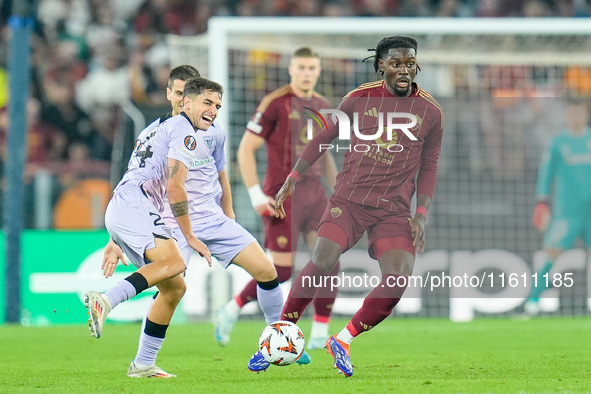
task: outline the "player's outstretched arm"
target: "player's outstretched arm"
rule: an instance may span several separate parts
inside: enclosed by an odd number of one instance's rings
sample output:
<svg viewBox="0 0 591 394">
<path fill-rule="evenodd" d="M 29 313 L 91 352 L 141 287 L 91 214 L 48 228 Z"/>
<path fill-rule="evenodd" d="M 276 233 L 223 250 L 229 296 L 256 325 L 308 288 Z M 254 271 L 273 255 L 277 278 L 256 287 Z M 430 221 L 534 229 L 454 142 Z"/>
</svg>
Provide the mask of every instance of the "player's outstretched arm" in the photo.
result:
<svg viewBox="0 0 591 394">
<path fill-rule="evenodd" d="M 209 266 L 211 266 L 211 254 L 206 245 L 196 238 L 192 230 L 189 214 L 188 198 L 185 188 L 185 180 L 189 169 L 181 162 L 169 157 L 168 162 L 169 175 L 167 185 L 167 194 L 172 212 L 182 232 L 186 239 L 188 244 L 202 256 L 206 258 Z"/>
<path fill-rule="evenodd" d="M 101 267 L 104 277 L 107 278 L 111 277 L 113 274 L 119 261 L 121 261 L 123 265 L 128 266 L 128 264 L 125 259 L 122 249 L 110 238 L 108 243 L 105 247 L 103 261 Z"/>
<path fill-rule="evenodd" d="M 289 174 L 280 190 L 276 195 L 275 200 L 276 217 L 283 219 L 286 215 L 283 205 L 286 199 L 294 193 L 296 184 L 302 174 L 307 171 L 310 165 L 306 160 L 299 158 L 291 173 Z"/>
</svg>

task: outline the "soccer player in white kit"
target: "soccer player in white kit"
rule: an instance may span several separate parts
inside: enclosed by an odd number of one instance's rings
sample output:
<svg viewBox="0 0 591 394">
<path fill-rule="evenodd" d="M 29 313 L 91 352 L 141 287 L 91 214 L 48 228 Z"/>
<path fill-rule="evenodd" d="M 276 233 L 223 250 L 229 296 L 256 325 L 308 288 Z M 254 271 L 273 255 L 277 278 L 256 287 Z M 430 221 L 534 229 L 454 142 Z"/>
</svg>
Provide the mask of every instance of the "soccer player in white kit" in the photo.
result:
<svg viewBox="0 0 591 394">
<path fill-rule="evenodd" d="M 209 130 L 197 132 L 195 148 L 195 159 L 189 169 L 186 180 L 186 188 L 189 204 L 189 216 L 193 230 L 198 238 L 204 242 L 222 265 L 226 267 L 232 262 L 245 268 L 258 282 L 257 290 L 267 322 L 278 320 L 283 302 L 283 298 L 274 266 L 251 234 L 233 220 L 234 216 L 229 181 L 224 170 L 225 162 L 224 147 L 225 135 L 217 123 L 213 123 Z M 158 325 L 154 326 L 147 317 L 144 321 L 137 354 L 128 372 L 129 377 L 171 377 L 156 373 L 154 369 L 166 373 L 155 366 L 155 358 L 163 340 L 163 333 L 159 332 Z M 172 106 L 172 116 L 180 112 L 180 107 L 175 99 L 178 94 L 178 89 L 183 89 L 185 82 L 183 78 L 190 72 L 198 72 L 190 66 L 180 66 L 171 72 L 167 94 Z M 164 222 L 174 229 L 174 234 L 185 263 L 188 264 L 193 250 L 184 237 L 176 221 L 172 210 L 165 200 L 162 215 Z M 110 241 L 105 250 L 103 268 L 108 278 L 113 272 L 120 258 L 126 264 L 120 249 Z M 138 137 L 138 141 L 143 141 L 157 127 L 161 120 L 157 120 L 147 127 Z"/>
<path fill-rule="evenodd" d="M 197 130 L 206 130 L 211 126 L 221 105 L 223 89 L 218 83 L 201 78 L 194 78 L 190 86 L 185 89 L 183 100 L 183 114 L 165 121 L 144 140 L 137 140 L 127 171 L 115 189 L 105 215 L 105 223 L 113 241 L 122 248 L 138 270 L 104 293 L 90 292 L 85 296 L 90 317 L 89 322 L 93 335 L 98 338 L 102 335 L 102 326 L 110 310 L 120 303 L 156 284 L 160 292 L 153 304 L 148 315 L 148 324 L 153 325 L 162 338 L 176 307 L 184 294 L 186 287 L 181 274 L 186 268 L 170 227 L 163 222 L 161 212 L 164 206 L 164 194 L 168 196 L 172 211 L 185 238 L 190 246 L 205 257 L 211 266 L 211 252 L 193 233 L 188 215 L 189 207 L 185 184 L 188 169 L 197 158 L 195 154 Z M 154 372 L 158 375 L 170 375 L 158 369 Z"/>
</svg>

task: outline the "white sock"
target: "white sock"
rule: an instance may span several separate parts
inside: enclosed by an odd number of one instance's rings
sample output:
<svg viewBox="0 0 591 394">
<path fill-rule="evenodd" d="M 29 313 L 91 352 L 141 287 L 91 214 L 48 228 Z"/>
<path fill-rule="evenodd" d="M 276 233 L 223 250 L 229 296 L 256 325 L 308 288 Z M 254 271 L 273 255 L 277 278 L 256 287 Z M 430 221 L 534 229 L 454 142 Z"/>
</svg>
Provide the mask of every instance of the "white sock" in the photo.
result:
<svg viewBox="0 0 591 394">
<path fill-rule="evenodd" d="M 235 319 L 237 319 L 239 316 L 241 308 L 235 300 L 235 298 L 232 298 L 224 307 L 226 313 Z"/>
<path fill-rule="evenodd" d="M 283 296 L 282 291 L 280 285 L 270 290 L 264 290 L 259 286 L 257 284 L 257 296 L 259 304 L 265 316 L 267 324 L 269 324 L 275 321 L 281 320 L 281 314 L 283 306 Z"/>
<path fill-rule="evenodd" d="M 328 328 L 329 324 L 327 323 L 319 322 L 315 320 L 313 320 L 311 330 L 310 338 L 324 338 L 324 339 L 328 338 Z"/>
<path fill-rule="evenodd" d="M 138 368 L 152 366 L 155 364 L 155 360 L 165 338 L 159 338 L 153 337 L 149 335 L 142 331 L 140 337 L 140 341 L 137 353 L 135 359 L 135 363 Z"/>
<path fill-rule="evenodd" d="M 345 327 L 337 334 L 336 338 L 345 343 L 350 345 L 352 341 L 354 338 L 346 327 Z"/>
</svg>

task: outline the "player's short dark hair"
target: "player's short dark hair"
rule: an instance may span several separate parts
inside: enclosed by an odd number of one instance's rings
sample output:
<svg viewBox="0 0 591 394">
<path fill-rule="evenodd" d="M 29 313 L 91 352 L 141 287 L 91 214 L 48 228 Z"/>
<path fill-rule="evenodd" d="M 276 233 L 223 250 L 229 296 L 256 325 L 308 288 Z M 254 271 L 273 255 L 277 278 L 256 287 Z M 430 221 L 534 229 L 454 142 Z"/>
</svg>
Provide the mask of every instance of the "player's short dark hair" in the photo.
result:
<svg viewBox="0 0 591 394">
<path fill-rule="evenodd" d="M 213 91 L 223 95 L 223 87 L 218 83 L 202 77 L 197 77 L 187 79 L 183 94 L 183 98 L 189 95 L 198 95 L 206 91 Z"/>
<path fill-rule="evenodd" d="M 390 49 L 405 48 L 409 48 L 414 49 L 416 54 L 417 50 L 418 44 L 415 38 L 407 36 L 392 36 L 383 38 L 378 44 L 376 48 L 372 49 L 368 49 L 368 51 L 373 51 L 376 53 L 374 55 L 367 57 L 364 61 L 373 57 L 374 59 L 374 68 L 377 73 L 379 69 L 379 59 L 382 59 L 384 55 L 388 53 Z"/>
<path fill-rule="evenodd" d="M 169 74 L 168 83 L 168 87 L 171 89 L 174 81 L 175 80 L 187 81 L 189 78 L 200 77 L 199 71 L 194 67 L 190 65 L 182 65 L 172 69 Z"/>
<path fill-rule="evenodd" d="M 309 47 L 300 47 L 293 52 L 292 58 L 319 58 L 319 57 L 318 53 L 313 50 Z"/>
</svg>

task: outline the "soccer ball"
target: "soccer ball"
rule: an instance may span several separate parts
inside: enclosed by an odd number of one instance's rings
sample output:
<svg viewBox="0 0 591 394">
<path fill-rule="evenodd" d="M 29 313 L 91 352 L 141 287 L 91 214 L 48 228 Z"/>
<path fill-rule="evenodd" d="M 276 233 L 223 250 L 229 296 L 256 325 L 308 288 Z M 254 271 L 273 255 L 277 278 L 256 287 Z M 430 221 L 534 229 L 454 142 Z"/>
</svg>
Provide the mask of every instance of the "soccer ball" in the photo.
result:
<svg viewBox="0 0 591 394">
<path fill-rule="evenodd" d="M 265 360 L 274 365 L 281 366 L 289 365 L 295 363 L 301 356 L 304 350 L 305 340 L 302 332 L 296 324 L 288 321 L 277 321 L 268 325 L 263 331 L 259 339 L 259 349 Z"/>
</svg>

